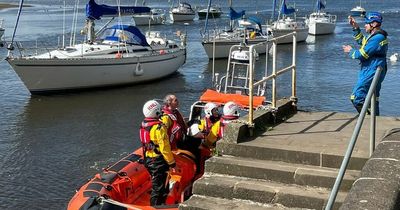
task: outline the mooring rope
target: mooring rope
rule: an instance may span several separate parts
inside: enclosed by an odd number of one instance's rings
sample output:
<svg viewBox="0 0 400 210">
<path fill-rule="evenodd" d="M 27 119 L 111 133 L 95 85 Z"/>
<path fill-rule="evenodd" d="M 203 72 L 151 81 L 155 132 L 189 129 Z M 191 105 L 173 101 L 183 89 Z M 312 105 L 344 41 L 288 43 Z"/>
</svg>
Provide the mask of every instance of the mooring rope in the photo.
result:
<svg viewBox="0 0 400 210">
<path fill-rule="evenodd" d="M 142 209 L 138 208 L 132 206 L 128 204 L 123 203 L 113 200 L 109 198 L 108 199 L 104 197 L 100 196 L 102 197 L 97 198 L 99 199 L 99 203 L 102 204 L 105 202 L 108 203 L 119 206 L 129 209 L 140 210 Z"/>
</svg>

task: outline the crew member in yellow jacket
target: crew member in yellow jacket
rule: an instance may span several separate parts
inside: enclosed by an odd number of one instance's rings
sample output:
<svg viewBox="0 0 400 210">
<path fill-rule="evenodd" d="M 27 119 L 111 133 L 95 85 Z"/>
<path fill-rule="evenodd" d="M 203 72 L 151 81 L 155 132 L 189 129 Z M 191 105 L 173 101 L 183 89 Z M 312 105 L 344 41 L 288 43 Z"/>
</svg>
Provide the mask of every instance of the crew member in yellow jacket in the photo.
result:
<svg viewBox="0 0 400 210">
<path fill-rule="evenodd" d="M 165 204 L 166 199 L 169 192 L 169 188 L 166 184 L 169 169 L 174 169 L 176 164 L 172 153 L 166 126 L 160 121 L 161 114 L 162 116 L 161 106 L 156 100 L 151 100 L 146 102 L 143 108 L 143 113 L 145 118 L 140 127 L 140 138 L 142 145 L 145 161 L 145 166 L 151 175 L 152 187 L 150 202 L 152 206 Z"/>
</svg>

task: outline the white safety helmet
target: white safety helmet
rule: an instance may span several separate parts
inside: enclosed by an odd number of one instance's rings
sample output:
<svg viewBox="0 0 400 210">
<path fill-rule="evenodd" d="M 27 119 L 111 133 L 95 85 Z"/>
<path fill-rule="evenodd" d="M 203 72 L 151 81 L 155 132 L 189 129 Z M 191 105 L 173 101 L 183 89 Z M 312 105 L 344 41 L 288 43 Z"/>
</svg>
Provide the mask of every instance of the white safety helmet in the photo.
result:
<svg viewBox="0 0 400 210">
<path fill-rule="evenodd" d="M 161 106 L 157 101 L 153 100 L 150 100 L 146 102 L 143 107 L 143 113 L 146 118 L 155 118 L 159 117 L 162 113 L 161 110 Z"/>
<path fill-rule="evenodd" d="M 205 114 L 209 116 L 212 116 L 212 110 L 216 108 L 218 108 L 218 107 L 215 103 L 209 102 L 206 104 L 205 103 L 204 110 Z"/>
<path fill-rule="evenodd" d="M 223 115 L 226 116 L 232 116 L 239 117 L 240 113 L 239 111 L 239 107 L 235 102 L 231 101 L 229 102 L 228 102 L 224 105 L 223 110 Z"/>
</svg>

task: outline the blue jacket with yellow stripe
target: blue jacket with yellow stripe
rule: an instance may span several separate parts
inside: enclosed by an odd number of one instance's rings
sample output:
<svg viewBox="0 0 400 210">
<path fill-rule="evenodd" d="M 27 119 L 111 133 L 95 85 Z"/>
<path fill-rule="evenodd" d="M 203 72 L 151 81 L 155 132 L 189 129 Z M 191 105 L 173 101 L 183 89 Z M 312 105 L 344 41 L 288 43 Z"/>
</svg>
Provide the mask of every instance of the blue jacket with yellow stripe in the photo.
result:
<svg viewBox="0 0 400 210">
<path fill-rule="evenodd" d="M 383 30 L 378 30 L 366 37 L 362 34 L 360 28 L 353 29 L 353 34 L 354 38 L 360 46 L 358 50 L 353 48 L 349 53 L 351 58 L 360 60 L 361 70 L 359 74 L 359 78 L 357 83 L 353 90 L 351 98 L 354 104 L 354 105 L 363 104 L 369 88 L 371 84 L 376 70 L 378 66 L 382 67 L 384 70 L 381 74 L 381 76 L 377 85 L 376 96 L 379 97 L 379 93 L 381 85 L 381 83 L 385 77 L 387 65 L 386 60 L 386 56 L 388 48 L 387 32 Z"/>
</svg>

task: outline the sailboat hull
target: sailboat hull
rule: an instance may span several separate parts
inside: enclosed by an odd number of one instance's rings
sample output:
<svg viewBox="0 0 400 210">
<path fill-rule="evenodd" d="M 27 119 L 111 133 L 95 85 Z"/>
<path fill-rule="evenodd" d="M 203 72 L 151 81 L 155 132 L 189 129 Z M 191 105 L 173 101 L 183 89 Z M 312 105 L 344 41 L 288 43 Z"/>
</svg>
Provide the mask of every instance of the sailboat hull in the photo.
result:
<svg viewBox="0 0 400 210">
<path fill-rule="evenodd" d="M 52 91 L 57 91 L 99 87 L 132 84 L 150 81 L 162 78 L 176 72 L 186 59 L 186 50 L 183 49 L 172 53 L 148 56 L 138 56 L 122 58 L 111 57 L 105 58 L 77 58 L 65 59 L 49 58 L 45 59 L 19 58 L 7 58 L 7 60 L 31 93 L 38 93 Z"/>
<path fill-rule="evenodd" d="M 235 41 L 229 40 L 231 41 L 216 41 L 215 44 L 215 56 L 213 52 L 213 42 L 211 41 L 203 41 L 202 44 L 207 55 L 209 59 L 213 59 L 213 54 L 216 59 L 221 58 L 228 58 L 230 49 L 233 45 L 237 45 L 242 41 L 240 40 Z M 257 53 L 262 54 L 266 53 L 267 51 L 267 39 L 261 39 L 257 40 L 249 40 L 247 44 L 252 45 L 257 44 L 262 42 L 265 44 L 261 44 L 255 47 Z M 273 44 L 268 44 L 268 51 L 270 47 Z"/>
<path fill-rule="evenodd" d="M 165 20 L 165 16 L 163 15 L 137 15 L 133 16 L 134 21 L 136 26 L 149 25 L 149 24 L 153 25 L 157 25 L 164 24 Z"/>
<path fill-rule="evenodd" d="M 174 22 L 189 21 L 193 21 L 195 17 L 195 13 L 179 13 L 171 12 L 170 15 L 171 20 Z"/>
<path fill-rule="evenodd" d="M 293 32 L 296 31 L 297 37 L 296 36 L 297 42 L 302 42 L 306 40 L 308 35 L 309 28 L 307 26 L 306 28 L 288 29 L 272 29 L 272 34 L 273 32 L 274 37 L 279 37 Z M 293 43 L 293 37 L 291 36 L 286 36 L 286 37 L 279 39 L 278 38 L 277 44 L 284 44 Z"/>
<path fill-rule="evenodd" d="M 334 32 L 335 28 L 335 23 L 318 22 L 314 22 L 309 24 L 309 34 L 315 35 L 319 35 L 330 34 Z"/>
</svg>

